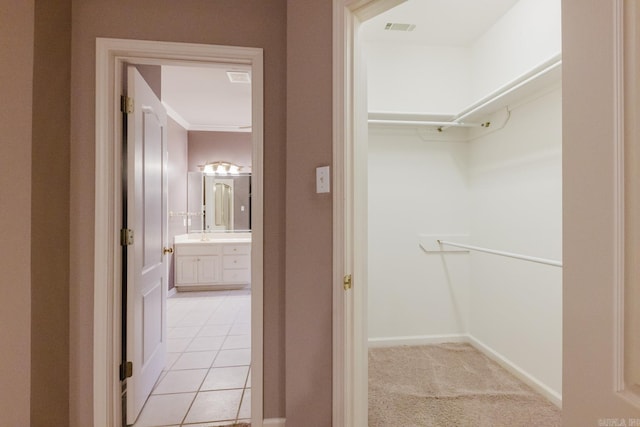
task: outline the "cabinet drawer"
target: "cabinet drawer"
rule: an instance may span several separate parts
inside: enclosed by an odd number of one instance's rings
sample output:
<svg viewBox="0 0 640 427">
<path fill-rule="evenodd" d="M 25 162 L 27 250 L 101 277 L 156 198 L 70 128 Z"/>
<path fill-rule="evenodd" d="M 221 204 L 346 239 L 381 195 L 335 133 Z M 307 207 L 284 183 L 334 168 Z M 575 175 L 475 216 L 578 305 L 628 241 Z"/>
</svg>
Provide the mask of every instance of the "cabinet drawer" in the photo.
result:
<svg viewBox="0 0 640 427">
<path fill-rule="evenodd" d="M 227 244 L 223 245 L 223 254 L 227 255 L 228 254 L 250 254 L 251 250 L 251 246 L 249 244 L 241 245 Z"/>
<path fill-rule="evenodd" d="M 229 269 L 231 270 L 223 270 L 223 282 L 236 282 L 249 283 L 251 275 L 249 270 L 235 270 Z"/>
<path fill-rule="evenodd" d="M 184 245 L 176 245 L 175 249 L 176 251 L 176 255 L 216 255 L 220 254 L 220 245 L 210 244 L 201 245 L 199 244 L 186 244 Z"/>
<path fill-rule="evenodd" d="M 223 269 L 246 269 L 250 267 L 250 257 L 247 255 L 224 255 L 223 258 Z"/>
</svg>

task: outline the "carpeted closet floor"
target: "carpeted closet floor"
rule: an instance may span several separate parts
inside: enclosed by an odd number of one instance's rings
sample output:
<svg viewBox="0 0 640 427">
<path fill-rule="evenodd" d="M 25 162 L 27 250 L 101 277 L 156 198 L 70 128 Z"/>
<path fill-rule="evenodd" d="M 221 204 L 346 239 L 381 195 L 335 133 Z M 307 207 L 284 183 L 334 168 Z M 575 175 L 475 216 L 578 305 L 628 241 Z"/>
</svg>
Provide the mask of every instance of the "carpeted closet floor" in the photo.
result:
<svg viewBox="0 0 640 427">
<path fill-rule="evenodd" d="M 512 427 L 561 426 L 561 410 L 481 353 L 468 344 L 455 344 L 375 348 L 369 350 L 369 427 L 415 427 L 419 426 L 466 427 L 492 427 L 507 426 Z"/>
</svg>

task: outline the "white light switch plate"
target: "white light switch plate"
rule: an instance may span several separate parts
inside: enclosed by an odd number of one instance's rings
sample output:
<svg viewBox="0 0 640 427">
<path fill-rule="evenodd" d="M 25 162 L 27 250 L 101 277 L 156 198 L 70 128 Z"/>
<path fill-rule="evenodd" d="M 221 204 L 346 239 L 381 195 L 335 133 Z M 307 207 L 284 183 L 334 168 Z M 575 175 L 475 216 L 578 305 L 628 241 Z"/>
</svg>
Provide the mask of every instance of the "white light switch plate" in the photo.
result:
<svg viewBox="0 0 640 427">
<path fill-rule="evenodd" d="M 330 166 L 324 166 L 316 168 L 316 193 L 330 193 Z"/>
</svg>

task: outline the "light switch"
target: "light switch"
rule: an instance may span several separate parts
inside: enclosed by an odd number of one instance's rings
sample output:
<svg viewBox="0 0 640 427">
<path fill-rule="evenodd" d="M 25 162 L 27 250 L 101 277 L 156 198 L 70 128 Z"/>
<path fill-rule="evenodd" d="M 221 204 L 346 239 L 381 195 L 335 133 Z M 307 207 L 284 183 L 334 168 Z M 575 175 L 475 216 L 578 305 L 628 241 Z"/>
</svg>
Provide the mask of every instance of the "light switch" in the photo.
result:
<svg viewBox="0 0 640 427">
<path fill-rule="evenodd" d="M 316 193 L 330 193 L 330 166 L 324 166 L 316 168 Z"/>
</svg>

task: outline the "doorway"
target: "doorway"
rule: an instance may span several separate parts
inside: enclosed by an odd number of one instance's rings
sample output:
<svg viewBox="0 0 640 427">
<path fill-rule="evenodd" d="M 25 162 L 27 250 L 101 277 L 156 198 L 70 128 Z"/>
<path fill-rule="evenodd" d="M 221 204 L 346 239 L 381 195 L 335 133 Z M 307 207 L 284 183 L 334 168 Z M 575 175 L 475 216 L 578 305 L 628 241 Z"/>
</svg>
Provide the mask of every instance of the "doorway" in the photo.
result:
<svg viewBox="0 0 640 427">
<path fill-rule="evenodd" d="M 121 163 L 119 98 L 122 78 L 119 72 L 126 63 L 155 66 L 164 65 L 201 65 L 226 64 L 250 67 L 252 80 L 251 97 L 252 194 L 251 209 L 252 236 L 250 269 L 251 279 L 251 345 L 250 358 L 252 370 L 250 383 L 253 396 L 251 400 L 251 413 L 252 425 L 262 425 L 262 252 L 262 206 L 262 146 L 263 112 L 262 49 L 127 40 L 97 39 L 96 134 L 96 246 L 94 324 L 94 417 L 96 425 L 119 425 L 122 416 L 119 375 L 121 346 L 120 337 L 122 303 L 119 296 L 121 281 L 120 244 L 111 237 L 120 234 L 119 214 L 122 210 L 121 191 Z"/>
<path fill-rule="evenodd" d="M 563 418 L 577 425 L 601 422 L 611 413 L 619 414 L 620 419 L 637 416 L 637 408 L 626 399 L 621 358 L 623 347 L 624 253 L 623 136 L 623 57 L 633 50 L 634 43 L 623 45 L 622 23 L 631 2 L 619 1 L 604 4 L 595 0 L 584 1 L 562 0 L 564 82 L 563 113 L 563 217 L 571 226 L 563 229 L 563 328 L 565 336 L 563 343 Z M 335 87 L 334 121 L 337 129 L 334 146 L 337 188 L 342 192 L 334 197 L 337 212 L 334 238 L 336 242 L 334 304 L 336 309 L 334 335 L 335 425 L 366 426 L 366 397 L 361 392 L 366 386 L 362 369 L 354 360 L 362 360 L 357 347 L 363 344 L 366 333 L 359 322 L 364 308 L 358 303 L 364 291 L 358 288 L 356 279 L 352 290 L 342 290 L 342 275 L 349 273 L 363 273 L 352 246 L 359 233 L 352 220 L 358 204 L 353 201 L 353 188 L 361 185 L 362 179 L 354 165 L 354 153 L 360 149 L 357 136 L 364 130 L 358 124 L 366 120 L 365 91 L 351 77 L 360 73 L 359 58 L 353 56 L 359 23 L 400 2 L 336 0 L 335 37 L 339 42 L 334 51 L 334 69 L 338 78 Z M 602 242 L 595 247 L 584 243 L 585 234 Z M 583 124 L 591 119 L 599 125 L 585 130 Z M 598 366 L 587 379 L 584 374 L 588 366 Z M 596 45 L 598 54 L 596 61 L 593 52 Z M 629 13 L 629 22 L 636 15 Z"/>
<path fill-rule="evenodd" d="M 355 409 L 351 415 L 353 425 L 366 425 L 367 381 L 366 352 L 370 338 L 368 326 L 375 327 L 373 338 L 383 345 L 393 342 L 399 344 L 456 341 L 470 342 L 496 359 L 501 358 L 489 347 L 477 342 L 469 331 L 469 315 L 463 306 L 468 304 L 470 289 L 459 276 L 451 275 L 447 266 L 459 262 L 460 256 L 454 261 L 448 254 L 446 262 L 439 256 L 425 255 L 419 250 L 420 234 L 442 235 L 439 239 L 454 240 L 451 235 L 468 235 L 468 219 L 464 218 L 457 224 L 452 224 L 456 215 L 466 216 L 464 205 L 468 205 L 456 191 L 469 192 L 465 171 L 454 177 L 446 174 L 453 172 L 455 176 L 469 156 L 467 142 L 489 135 L 488 122 L 496 132 L 504 128 L 510 118 L 514 97 L 500 105 L 495 100 L 507 92 L 513 95 L 524 86 L 522 82 L 533 76 L 545 75 L 556 91 L 552 101 L 556 114 L 560 111 L 559 86 L 554 79 L 559 77 L 560 25 L 559 2 L 554 14 L 554 49 L 544 53 L 550 55 L 534 60 L 531 69 L 526 69 L 493 87 L 489 84 L 485 84 L 489 96 L 482 92 L 474 94 L 477 99 L 467 99 L 460 94 L 467 84 L 462 74 L 457 85 L 445 87 L 446 94 L 442 94 L 443 86 L 438 80 L 445 80 L 466 69 L 465 48 L 456 51 L 452 49 L 442 56 L 444 49 L 423 49 L 437 59 L 420 71 L 427 81 L 407 89 L 417 92 L 427 86 L 428 92 L 424 98 L 430 101 L 441 96 L 448 103 L 443 110 L 420 104 L 404 105 L 400 94 L 411 81 L 411 72 L 422 67 L 418 62 L 398 68 L 394 85 L 387 81 L 385 97 L 371 91 L 371 85 L 367 88 L 363 70 L 371 71 L 358 47 L 362 40 L 361 21 L 372 20 L 386 7 L 394 6 L 397 2 L 377 2 L 367 9 L 357 10 L 352 31 L 346 36 L 355 53 L 353 62 L 345 58 L 345 68 L 349 74 L 356 76 L 352 88 L 353 92 L 345 97 L 353 96 L 353 101 L 346 108 L 347 121 L 351 126 L 344 135 L 347 149 L 343 158 L 350 165 L 345 168 L 346 192 L 351 195 L 345 198 L 347 239 L 342 267 L 344 272 L 353 272 L 354 285 L 349 294 L 338 295 L 338 302 L 345 305 L 346 329 L 341 337 L 346 342 L 355 342 L 355 349 L 346 344 L 345 370 L 356 373 L 347 378 L 353 388 L 344 390 L 355 395 Z M 386 173 L 405 184 L 411 181 L 407 169 L 420 167 L 416 160 L 422 156 L 422 160 L 429 159 L 435 164 L 425 164 L 417 181 L 423 184 L 434 183 L 436 194 L 426 197 L 420 209 L 412 209 L 399 201 L 396 196 L 402 189 L 393 189 L 393 178 L 386 180 L 380 178 L 370 183 L 375 189 L 387 188 L 387 193 L 367 202 L 369 179 L 373 173 Z M 557 366 L 561 366 L 561 324 L 560 298 L 562 290 L 561 271 L 552 272 L 549 289 L 554 301 L 553 326 L 549 336 L 554 356 L 553 367 L 549 369 L 552 387 L 544 390 L 546 395 L 557 403 L 561 371 Z M 416 270 L 422 271 L 425 264 L 437 264 L 429 273 L 444 271 L 441 287 L 435 277 L 409 284 L 405 267 L 391 273 L 388 266 L 396 267 L 409 258 L 415 261 Z M 374 240 L 367 224 L 368 211 L 373 201 L 386 208 L 384 212 L 396 212 L 392 218 L 374 218 L 387 235 L 381 240 L 378 234 Z M 379 49 L 385 52 L 374 59 L 390 68 L 400 63 L 399 52 L 406 47 L 390 44 Z M 395 36 L 400 39 L 400 32 L 408 33 L 421 26 L 391 18 L 383 20 L 382 31 L 398 31 Z M 417 296 L 402 307 L 414 306 L 417 316 L 411 316 L 408 309 L 401 313 L 392 314 L 389 304 L 400 301 L 412 285 Z M 368 172 L 369 124 L 376 124 L 376 147 L 378 159 L 375 170 Z M 553 210 L 554 222 L 553 251 L 548 258 L 561 257 L 561 228 L 555 226 L 561 219 L 561 207 Z M 405 224 L 395 223 L 404 215 L 407 223 L 421 215 L 430 218 L 421 230 L 401 230 Z M 367 325 L 368 312 L 378 299 L 378 307 L 384 307 L 387 318 L 376 323 Z M 399 250 L 379 256 L 388 249 L 388 242 L 396 238 L 401 231 L 405 232 L 402 250 L 403 259 L 396 259 Z M 554 152 L 554 176 L 560 180 L 561 148 L 558 144 L 552 148 Z M 376 244 L 377 256 L 374 273 L 367 265 L 367 249 Z M 399 161 L 392 148 L 413 150 L 414 154 Z M 386 282 L 387 289 L 377 289 L 374 296 L 370 284 L 375 280 Z M 558 181 L 553 194 L 554 203 L 560 201 L 562 183 Z M 438 177 L 438 169 L 448 162 L 454 165 Z M 437 210 L 448 200 L 454 200 L 447 212 Z M 462 61 L 450 70 L 442 65 L 452 60 Z M 386 98 L 392 104 L 396 101 L 396 108 L 381 105 L 380 98 Z M 389 144 L 390 152 L 383 145 L 387 136 L 392 137 L 395 145 Z M 443 74 L 432 80 L 426 77 L 434 69 Z M 561 127 L 555 127 L 553 139 L 560 142 Z M 496 14 L 504 13 L 517 2 L 502 2 L 505 9 Z M 428 145 L 432 146 L 432 153 L 417 154 Z M 408 130 L 399 131 L 399 126 L 413 126 L 411 136 Z M 535 96 L 533 92 L 517 95 L 523 98 Z M 383 126 L 396 129 L 384 135 Z M 482 115 L 488 117 L 482 127 Z M 413 12 L 410 16 L 426 15 Z M 409 5 L 410 0 L 397 8 Z M 436 227 L 437 220 L 444 224 Z M 409 332 L 398 333 L 402 328 Z M 454 105 L 459 95 L 459 105 Z M 488 237 L 495 238 L 496 232 Z M 504 71 L 497 69 L 494 74 Z M 399 326 L 403 319 L 406 324 Z M 442 310 L 449 305 L 450 310 Z"/>
<path fill-rule="evenodd" d="M 367 198 L 368 246 L 368 298 L 369 402 L 384 401 L 396 383 L 381 379 L 383 366 L 372 362 L 393 353 L 412 355 L 404 346 L 421 346 L 425 355 L 433 351 L 450 353 L 488 356 L 559 406 L 561 402 L 562 356 L 562 187 L 561 66 L 561 1 L 532 2 L 525 0 L 457 2 L 449 8 L 436 1 L 410 0 L 365 22 L 360 29 L 362 55 L 367 68 L 368 153 Z M 411 417 L 425 417 L 426 402 L 436 402 L 451 389 L 477 403 L 483 400 L 479 396 L 504 381 L 495 377 L 485 391 L 448 379 L 435 389 L 428 388 L 438 380 L 415 385 L 425 395 L 425 406 L 417 405 Z M 377 425 L 389 415 L 370 404 L 369 425 Z M 529 415 L 503 404 L 500 414 L 511 411 L 513 420 Z M 536 265 L 530 261 L 533 256 L 554 260 L 554 265 Z M 429 416 L 436 414 L 447 404 L 430 404 Z M 507 259 L 499 256 L 497 250 L 523 256 Z M 499 412 L 475 410 L 490 419 Z M 546 401 L 553 416 L 559 419 L 559 411 Z M 414 362 L 415 369 L 426 364 L 427 357 Z M 479 249 L 457 248 L 465 243 Z M 542 401 L 532 394 L 531 404 Z M 438 241 L 448 241 L 452 244 L 442 247 Z"/>
</svg>

